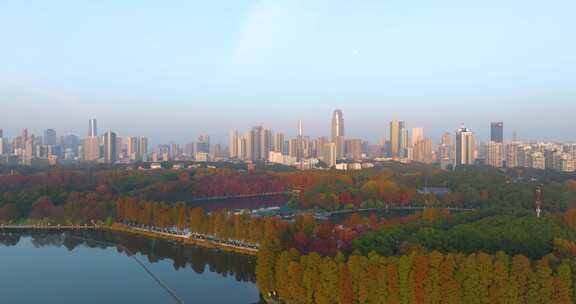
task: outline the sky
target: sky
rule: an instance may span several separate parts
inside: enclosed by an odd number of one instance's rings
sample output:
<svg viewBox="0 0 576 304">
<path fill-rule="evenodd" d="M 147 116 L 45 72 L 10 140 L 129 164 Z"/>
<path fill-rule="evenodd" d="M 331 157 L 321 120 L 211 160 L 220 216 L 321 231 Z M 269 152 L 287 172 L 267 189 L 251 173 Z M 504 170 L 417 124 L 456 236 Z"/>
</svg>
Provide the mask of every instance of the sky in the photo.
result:
<svg viewBox="0 0 576 304">
<path fill-rule="evenodd" d="M 110 0 L 88 1 L 41 0 L 9 1 L 0 1 L 0 126 L 8 136 L 14 136 L 25 126 L 38 135 L 45 128 L 55 128 L 60 134 L 73 133 L 85 136 L 90 116 L 97 118 L 101 130 L 110 128 L 120 135 L 146 135 L 154 142 L 192 141 L 202 132 L 211 135 L 215 142 L 224 142 L 229 128 L 247 129 L 257 124 L 295 136 L 299 119 L 303 120 L 305 133 L 312 136 L 329 135 L 332 110 L 343 109 L 347 137 L 361 137 L 375 142 L 385 136 L 389 120 L 405 120 L 408 127 L 424 127 L 426 134 L 437 141 L 443 131 L 453 131 L 463 124 L 475 131 L 482 140 L 489 137 L 489 121 L 504 121 L 507 138 L 514 129 L 523 140 L 575 140 L 576 86 L 576 0 L 491 0 L 477 1 L 445 0 L 242 0 L 180 1 Z"/>
</svg>

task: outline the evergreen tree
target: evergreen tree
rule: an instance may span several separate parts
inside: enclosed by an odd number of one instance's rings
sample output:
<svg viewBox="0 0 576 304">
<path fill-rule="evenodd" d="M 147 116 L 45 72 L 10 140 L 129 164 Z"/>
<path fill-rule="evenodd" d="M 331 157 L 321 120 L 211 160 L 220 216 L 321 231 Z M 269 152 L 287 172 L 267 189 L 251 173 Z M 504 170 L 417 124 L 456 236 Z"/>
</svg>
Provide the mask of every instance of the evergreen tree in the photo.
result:
<svg viewBox="0 0 576 304">
<path fill-rule="evenodd" d="M 499 303 L 503 304 L 507 302 L 507 289 L 509 286 L 509 257 L 503 252 L 498 252 L 495 257 L 494 263 L 492 284 L 490 286 L 490 303 L 498 304 Z"/>
<path fill-rule="evenodd" d="M 256 272 L 257 282 L 258 287 L 263 294 L 267 296 L 271 295 L 275 290 L 276 285 L 274 271 L 275 267 L 276 257 L 279 251 L 279 245 L 273 240 L 268 241 L 264 241 L 261 246 L 258 252 L 256 268 Z"/>
<path fill-rule="evenodd" d="M 461 293 L 460 284 L 456 281 L 455 277 L 456 259 L 454 255 L 448 253 L 445 257 L 440 266 L 440 279 L 441 299 L 441 303 L 446 304 L 457 304 L 461 302 Z"/>
<path fill-rule="evenodd" d="M 441 303 L 441 277 L 440 268 L 444 260 L 444 256 L 440 253 L 436 251 L 434 251 L 429 254 L 428 261 L 429 259 L 429 265 L 428 274 L 425 283 L 426 292 L 427 296 L 427 303 L 433 304 L 437 304 Z"/>
<path fill-rule="evenodd" d="M 348 267 L 346 263 L 341 263 L 339 268 L 340 268 L 339 296 L 338 303 L 341 304 L 352 304 L 357 303 L 353 300 L 356 298 L 354 294 L 353 287 L 352 279 Z"/>
</svg>

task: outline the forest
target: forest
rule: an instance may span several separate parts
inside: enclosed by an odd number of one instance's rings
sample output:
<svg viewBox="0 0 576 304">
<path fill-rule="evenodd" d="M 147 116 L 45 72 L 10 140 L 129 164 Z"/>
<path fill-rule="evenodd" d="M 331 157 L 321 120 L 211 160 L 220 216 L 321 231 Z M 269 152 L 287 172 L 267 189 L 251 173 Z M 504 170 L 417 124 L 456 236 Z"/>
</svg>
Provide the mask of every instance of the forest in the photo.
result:
<svg viewBox="0 0 576 304">
<path fill-rule="evenodd" d="M 499 170 L 485 167 L 461 167 L 454 171 L 444 171 L 432 166 L 415 164 L 411 165 L 390 163 L 381 165 L 376 168 L 358 171 L 319 170 L 286 172 L 259 170 L 252 172 L 239 171 L 230 168 L 173 170 L 127 170 L 123 168 L 74 168 L 58 167 L 41 170 L 24 169 L 20 171 L 0 169 L 0 221 L 36 220 L 47 218 L 55 222 L 87 223 L 93 220 L 105 220 L 113 217 L 114 202 L 121 197 L 132 197 L 142 201 L 162 202 L 168 204 L 184 203 L 191 208 L 195 200 L 217 196 L 289 191 L 295 191 L 299 194 L 291 198 L 288 205 L 292 208 L 334 210 L 401 205 L 441 207 L 494 208 L 532 208 L 534 203 L 534 190 L 536 185 L 543 185 L 543 208 L 550 212 L 561 212 L 574 206 L 576 199 L 576 175 L 564 173 L 522 169 Z M 427 186 L 448 189 L 444 195 L 424 194 L 418 191 Z M 250 207 L 257 208 L 259 204 L 266 204 L 266 199 L 251 202 Z M 199 206 L 206 210 L 212 209 L 208 203 Z M 227 208 L 226 204 L 220 203 L 217 208 Z"/>
</svg>

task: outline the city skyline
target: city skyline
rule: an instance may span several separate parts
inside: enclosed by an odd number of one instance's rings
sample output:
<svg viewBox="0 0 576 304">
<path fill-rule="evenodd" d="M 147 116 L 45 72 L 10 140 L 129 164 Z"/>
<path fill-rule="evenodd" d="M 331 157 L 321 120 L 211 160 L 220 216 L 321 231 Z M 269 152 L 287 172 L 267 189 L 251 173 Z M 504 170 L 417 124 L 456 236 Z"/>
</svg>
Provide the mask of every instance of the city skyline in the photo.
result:
<svg viewBox="0 0 576 304">
<path fill-rule="evenodd" d="M 245 162 L 251 165 L 254 161 L 292 166 L 302 170 L 324 168 L 335 168 L 339 170 L 355 170 L 374 167 L 374 162 L 391 161 L 410 163 L 438 164 L 440 168 L 449 170 L 455 166 L 464 165 L 486 165 L 498 168 L 508 168 L 523 167 L 571 172 L 576 171 L 576 142 L 552 143 L 548 142 L 528 143 L 516 141 L 516 133 L 511 142 L 504 138 L 504 121 L 490 122 L 490 140 L 486 142 L 478 141 L 474 132 L 462 125 L 453 136 L 450 132 L 443 133 L 440 142 L 434 143 L 423 127 L 412 127 L 411 133 L 405 121 L 394 120 L 389 123 L 390 135 L 388 140 L 383 139 L 376 143 L 371 143 L 360 138 L 345 138 L 344 115 L 342 109 L 335 109 L 332 116 L 330 136 L 312 137 L 306 133 L 302 120 L 298 121 L 296 138 L 286 137 L 284 133 L 259 125 L 251 127 L 240 136 L 238 129 L 229 129 L 228 146 L 212 142 L 210 134 L 202 134 L 194 141 L 183 144 L 172 142 L 153 145 L 150 150 L 147 136 L 118 137 L 110 128 L 101 135 L 97 134 L 97 119 L 89 118 L 86 136 L 83 140 L 74 134 L 57 137 L 56 129 L 45 129 L 42 136 L 36 136 L 27 128 L 22 129 L 21 134 L 13 138 L 4 137 L 4 131 L 0 127 L 0 163 L 15 165 L 19 164 L 29 166 L 40 163 L 53 165 L 84 162 L 114 164 L 128 164 L 138 162 L 151 162 L 156 164 L 160 161 L 188 161 L 205 162 L 210 161 Z"/>
<path fill-rule="evenodd" d="M 482 126 L 473 127 L 469 124 L 462 122 L 456 124 L 450 128 L 442 129 L 438 127 L 426 127 L 430 123 L 416 123 L 405 120 L 400 121 L 395 118 L 381 122 L 381 128 L 377 128 L 363 136 L 354 131 L 355 127 L 346 122 L 346 138 L 358 138 L 372 143 L 376 143 L 384 139 L 391 140 L 392 136 L 392 123 L 400 123 L 397 130 L 403 130 L 411 134 L 415 131 L 420 132 L 426 131 L 426 137 L 431 138 L 435 143 L 439 143 L 445 132 L 455 133 L 462 127 L 466 127 L 474 132 L 476 140 L 483 142 L 488 142 L 494 139 L 495 124 L 501 124 L 498 128 L 503 141 L 512 141 L 515 135 L 518 141 L 529 142 L 576 142 L 576 137 L 572 136 L 562 137 L 556 137 L 554 132 L 548 137 L 536 137 L 520 129 L 516 129 L 508 123 L 503 127 L 503 120 L 489 120 Z M 175 138 L 171 137 L 172 131 L 168 130 L 164 135 L 147 136 L 153 143 L 157 144 L 174 142 L 183 143 L 194 141 L 198 136 L 209 135 L 214 142 L 221 144 L 229 145 L 229 131 L 233 129 L 250 129 L 257 125 L 280 132 L 289 137 L 297 137 L 300 129 L 300 124 L 308 124 L 299 118 L 293 125 L 283 129 L 271 127 L 275 123 L 244 123 L 239 126 L 223 127 L 214 132 L 207 132 L 200 128 L 188 131 L 190 135 L 182 136 Z M 84 130 L 67 132 L 54 127 L 49 124 L 39 128 L 32 128 L 22 125 L 16 128 L 7 128 L 0 124 L 3 136 L 7 138 L 18 136 L 25 129 L 34 134 L 44 134 L 47 130 L 57 131 L 59 135 L 75 135 L 82 139 L 102 135 L 98 130 L 111 130 L 115 132 L 121 137 L 126 137 L 141 134 L 146 134 L 143 129 L 127 128 L 130 132 L 112 126 L 99 118 L 91 117 L 88 121 L 88 126 L 86 130 L 86 118 L 83 124 Z M 325 136 L 332 139 L 334 119 L 338 111 L 343 123 L 342 109 L 332 110 L 332 117 L 328 116 L 324 122 L 324 126 L 317 129 L 310 127 L 306 128 L 306 135 L 314 137 Z M 404 134 L 398 134 L 400 140 Z M 412 137 L 408 138 L 414 144 Z M 105 128 L 100 129 L 102 124 Z M 95 133 L 91 133 L 94 128 Z"/>
</svg>

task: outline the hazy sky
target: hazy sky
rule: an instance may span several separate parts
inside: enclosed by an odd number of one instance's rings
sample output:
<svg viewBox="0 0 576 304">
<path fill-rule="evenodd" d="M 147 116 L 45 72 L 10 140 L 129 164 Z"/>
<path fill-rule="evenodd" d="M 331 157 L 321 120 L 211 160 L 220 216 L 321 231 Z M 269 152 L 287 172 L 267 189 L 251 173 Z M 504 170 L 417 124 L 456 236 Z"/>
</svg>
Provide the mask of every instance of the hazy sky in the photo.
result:
<svg viewBox="0 0 576 304">
<path fill-rule="evenodd" d="M 306 133 L 314 136 L 328 134 L 332 110 L 343 108 L 347 136 L 376 140 L 384 135 L 389 120 L 396 118 L 407 121 L 408 127 L 422 126 L 436 141 L 443 130 L 454 131 L 462 122 L 485 138 L 489 135 L 489 120 L 504 120 L 507 136 L 516 129 L 521 139 L 574 140 L 576 105 L 576 0 L 489 0 L 479 1 L 445 0 L 298 0 L 122 1 L 114 0 L 82 1 L 8 0 L 0 2 L 0 125 L 11 137 L 25 126 L 38 134 L 43 128 L 51 127 L 62 133 L 86 134 L 88 117 L 97 117 L 100 128 L 111 128 L 121 135 L 148 135 L 154 142 L 175 140 L 182 142 L 194 139 L 200 133 L 207 133 L 224 143 L 228 128 L 244 129 L 257 124 L 295 134 L 298 119 L 303 119 Z"/>
</svg>

